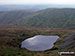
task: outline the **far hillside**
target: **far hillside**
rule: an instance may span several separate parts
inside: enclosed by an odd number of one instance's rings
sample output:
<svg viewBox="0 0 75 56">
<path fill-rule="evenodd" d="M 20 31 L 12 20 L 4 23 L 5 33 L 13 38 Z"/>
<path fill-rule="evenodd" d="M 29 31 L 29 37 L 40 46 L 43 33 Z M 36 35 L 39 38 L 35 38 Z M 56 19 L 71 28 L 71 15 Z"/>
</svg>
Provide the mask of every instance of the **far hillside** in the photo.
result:
<svg viewBox="0 0 75 56">
<path fill-rule="evenodd" d="M 22 18 L 25 18 L 30 15 L 34 13 L 34 11 L 30 10 L 16 10 L 14 11 L 0 11 L 0 25 L 15 25 L 20 24 L 21 21 L 25 19 Z"/>
<path fill-rule="evenodd" d="M 25 19 L 25 22 L 24 22 L 26 26 L 30 27 L 34 27 L 47 28 L 53 28 L 51 29 L 55 28 L 59 28 L 70 29 L 75 29 L 75 9 L 69 8 L 59 8 L 61 9 L 55 8 L 51 8 L 44 10 L 40 11 L 38 15 L 33 15 L 32 17 Z"/>
<path fill-rule="evenodd" d="M 18 26 L 29 27 L 42 28 L 46 28 L 47 29 L 48 28 L 53 29 L 57 28 L 68 29 L 75 29 L 75 9 L 73 8 L 47 8 L 49 9 L 40 10 L 36 12 L 33 11 L 35 10 L 31 11 L 33 10 L 29 11 L 31 10 L 27 11 L 22 10 L 20 11 L 10 11 L 2 12 L 4 11 L 0 12 L 0 25 L 11 25 Z"/>
</svg>

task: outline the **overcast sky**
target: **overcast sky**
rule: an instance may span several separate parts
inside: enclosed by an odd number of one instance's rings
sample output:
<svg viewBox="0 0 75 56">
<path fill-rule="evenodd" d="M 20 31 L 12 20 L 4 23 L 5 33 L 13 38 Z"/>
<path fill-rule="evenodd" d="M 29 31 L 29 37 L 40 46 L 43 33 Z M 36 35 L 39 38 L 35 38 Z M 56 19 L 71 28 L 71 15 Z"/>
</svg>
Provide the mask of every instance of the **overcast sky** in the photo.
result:
<svg viewBox="0 0 75 56">
<path fill-rule="evenodd" d="M 75 0 L 0 0 L 0 4 L 29 4 L 27 5 L 32 4 L 75 4 Z"/>
</svg>

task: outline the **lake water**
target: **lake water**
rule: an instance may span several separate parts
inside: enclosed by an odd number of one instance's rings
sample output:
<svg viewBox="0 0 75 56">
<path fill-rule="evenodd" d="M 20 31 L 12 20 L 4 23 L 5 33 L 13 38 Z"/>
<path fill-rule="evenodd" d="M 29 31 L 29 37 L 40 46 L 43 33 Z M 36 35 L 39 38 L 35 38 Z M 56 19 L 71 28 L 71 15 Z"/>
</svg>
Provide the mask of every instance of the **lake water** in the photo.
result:
<svg viewBox="0 0 75 56">
<path fill-rule="evenodd" d="M 59 37 L 60 36 L 55 36 L 43 35 L 36 35 L 36 36 L 29 38 L 25 40 L 21 43 L 21 48 L 25 48 L 31 51 L 43 51 L 53 48 L 54 44 L 57 40 Z"/>
</svg>

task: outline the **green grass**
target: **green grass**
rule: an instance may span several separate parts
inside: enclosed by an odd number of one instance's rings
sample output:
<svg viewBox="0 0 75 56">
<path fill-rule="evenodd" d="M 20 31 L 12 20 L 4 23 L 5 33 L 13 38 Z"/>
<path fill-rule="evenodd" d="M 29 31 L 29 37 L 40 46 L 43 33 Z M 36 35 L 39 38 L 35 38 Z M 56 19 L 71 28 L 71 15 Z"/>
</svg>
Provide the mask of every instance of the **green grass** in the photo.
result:
<svg viewBox="0 0 75 56">
<path fill-rule="evenodd" d="M 13 28 L 11 32 L 11 28 L 10 30 L 7 30 L 7 32 L 5 32 L 6 30 L 1 31 L 0 34 L 3 34 L 6 36 L 0 36 L 0 56 L 40 56 L 38 55 L 43 56 L 49 56 L 47 55 L 54 56 L 59 56 L 58 52 L 61 50 L 51 50 L 40 52 L 29 51 L 25 49 L 21 48 L 20 49 L 21 43 L 22 41 L 26 39 L 39 34 L 44 35 L 56 35 L 60 36 L 60 37 L 57 42 L 56 42 L 54 47 L 58 47 L 61 43 L 61 40 L 67 36 L 68 34 L 72 32 L 72 31 L 67 31 L 53 30 L 24 30 L 26 29 L 20 30 L 21 29 L 17 30 L 13 30 Z M 65 51 L 64 49 L 63 51 Z M 73 32 L 74 32 L 75 31 L 73 31 Z M 4 33 L 2 33 L 2 32 L 3 32 Z M 6 35 L 6 33 L 7 33 L 7 34 Z"/>
</svg>

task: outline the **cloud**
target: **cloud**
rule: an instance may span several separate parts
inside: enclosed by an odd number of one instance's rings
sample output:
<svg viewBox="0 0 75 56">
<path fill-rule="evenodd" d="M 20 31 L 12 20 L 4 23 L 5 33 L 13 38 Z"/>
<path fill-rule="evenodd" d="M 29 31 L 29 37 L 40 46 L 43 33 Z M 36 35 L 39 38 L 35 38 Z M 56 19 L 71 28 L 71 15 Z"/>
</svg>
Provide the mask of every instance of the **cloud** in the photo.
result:
<svg viewBox="0 0 75 56">
<path fill-rule="evenodd" d="M 75 4 L 75 0 L 0 0 L 0 4 Z"/>
</svg>

